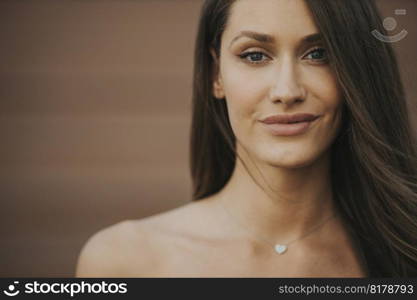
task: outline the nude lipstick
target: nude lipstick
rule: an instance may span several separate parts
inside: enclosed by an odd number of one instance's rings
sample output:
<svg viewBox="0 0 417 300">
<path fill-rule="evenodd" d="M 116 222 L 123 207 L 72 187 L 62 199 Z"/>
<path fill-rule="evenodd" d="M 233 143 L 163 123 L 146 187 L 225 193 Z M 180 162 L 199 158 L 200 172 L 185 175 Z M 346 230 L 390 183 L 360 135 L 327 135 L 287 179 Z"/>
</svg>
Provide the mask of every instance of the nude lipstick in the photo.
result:
<svg viewBox="0 0 417 300">
<path fill-rule="evenodd" d="M 273 135 L 282 136 L 293 136 L 302 134 L 306 132 L 310 127 L 313 122 L 321 116 L 313 114 L 305 113 L 299 113 L 297 114 L 291 114 L 293 115 L 286 114 L 274 115 L 266 118 L 260 121 L 265 128 L 270 131 Z"/>
</svg>

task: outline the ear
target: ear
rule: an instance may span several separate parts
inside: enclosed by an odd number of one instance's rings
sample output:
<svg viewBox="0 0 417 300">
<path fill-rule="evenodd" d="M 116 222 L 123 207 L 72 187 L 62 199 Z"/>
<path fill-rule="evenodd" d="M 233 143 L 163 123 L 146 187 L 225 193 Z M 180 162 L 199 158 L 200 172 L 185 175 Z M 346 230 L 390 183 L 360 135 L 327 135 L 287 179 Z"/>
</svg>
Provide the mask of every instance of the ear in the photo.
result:
<svg viewBox="0 0 417 300">
<path fill-rule="evenodd" d="M 220 68 L 220 64 L 219 59 L 216 54 L 216 53 L 213 48 L 210 48 L 210 52 L 213 59 L 213 73 L 212 71 L 213 77 L 213 83 L 212 92 L 215 98 L 220 99 L 226 98 L 225 97 L 225 95 L 223 86 L 223 82 L 221 77 Z"/>
</svg>

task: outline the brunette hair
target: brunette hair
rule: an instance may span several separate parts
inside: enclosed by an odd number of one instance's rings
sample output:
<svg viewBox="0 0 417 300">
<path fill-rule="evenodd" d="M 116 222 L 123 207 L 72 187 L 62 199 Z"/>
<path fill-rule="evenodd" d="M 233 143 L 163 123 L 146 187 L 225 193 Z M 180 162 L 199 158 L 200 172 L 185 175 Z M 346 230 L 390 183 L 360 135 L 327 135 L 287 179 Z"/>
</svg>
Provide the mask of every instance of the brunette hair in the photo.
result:
<svg viewBox="0 0 417 300">
<path fill-rule="evenodd" d="M 371 31 L 375 29 L 386 35 L 380 15 L 373 0 L 305 0 L 323 37 L 330 64 L 334 71 L 343 93 L 343 120 L 340 132 L 332 146 L 331 163 L 332 185 L 335 203 L 344 222 L 355 240 L 360 251 L 369 277 L 417 277 L 417 141 L 413 135 L 404 92 L 395 55 L 390 44 L 382 42 L 372 36 Z M 213 95 L 213 80 L 216 71 L 215 62 L 209 52 L 212 47 L 219 58 L 222 34 L 226 26 L 231 5 L 237 0 L 206 0 L 202 8 L 195 48 L 192 109 L 193 109 L 190 145 L 190 164 L 193 188 L 191 200 L 199 200 L 219 192 L 230 178 L 236 164 L 236 139 L 230 125 L 225 99 L 216 99 Z"/>
</svg>

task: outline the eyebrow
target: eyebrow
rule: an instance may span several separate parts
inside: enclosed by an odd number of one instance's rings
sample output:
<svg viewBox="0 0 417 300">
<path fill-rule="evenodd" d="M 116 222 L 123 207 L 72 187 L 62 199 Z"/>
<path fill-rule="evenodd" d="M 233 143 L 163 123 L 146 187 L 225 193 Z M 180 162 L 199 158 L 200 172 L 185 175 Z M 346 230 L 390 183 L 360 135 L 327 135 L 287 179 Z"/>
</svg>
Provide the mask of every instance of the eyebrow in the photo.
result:
<svg viewBox="0 0 417 300">
<path fill-rule="evenodd" d="M 244 37 L 248 37 L 252 39 L 256 40 L 262 43 L 264 43 L 271 44 L 276 42 L 275 38 L 271 35 L 257 32 L 253 31 L 241 31 L 231 42 L 229 46 L 229 49 L 232 45 L 232 44 L 240 38 Z M 322 39 L 322 35 L 319 33 L 314 33 L 303 37 L 303 38 L 300 43 L 312 43 L 323 40 Z"/>
</svg>

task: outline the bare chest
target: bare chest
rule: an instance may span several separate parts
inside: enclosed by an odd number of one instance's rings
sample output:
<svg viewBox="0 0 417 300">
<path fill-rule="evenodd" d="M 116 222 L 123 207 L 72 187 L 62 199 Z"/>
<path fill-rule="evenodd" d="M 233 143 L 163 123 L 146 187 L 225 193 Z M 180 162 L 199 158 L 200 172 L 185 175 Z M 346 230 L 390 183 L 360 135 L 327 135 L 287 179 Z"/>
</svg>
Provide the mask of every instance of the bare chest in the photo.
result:
<svg viewBox="0 0 417 300">
<path fill-rule="evenodd" d="M 285 254 L 278 254 L 273 249 L 269 249 L 264 246 L 256 248 L 241 247 L 227 243 L 207 244 L 177 243 L 173 245 L 163 247 L 158 252 L 157 265 L 149 272 L 149 277 L 279 277 L 364 277 L 365 275 L 358 258 L 349 248 L 341 251 L 327 251 L 310 253 L 289 247 Z"/>
</svg>

